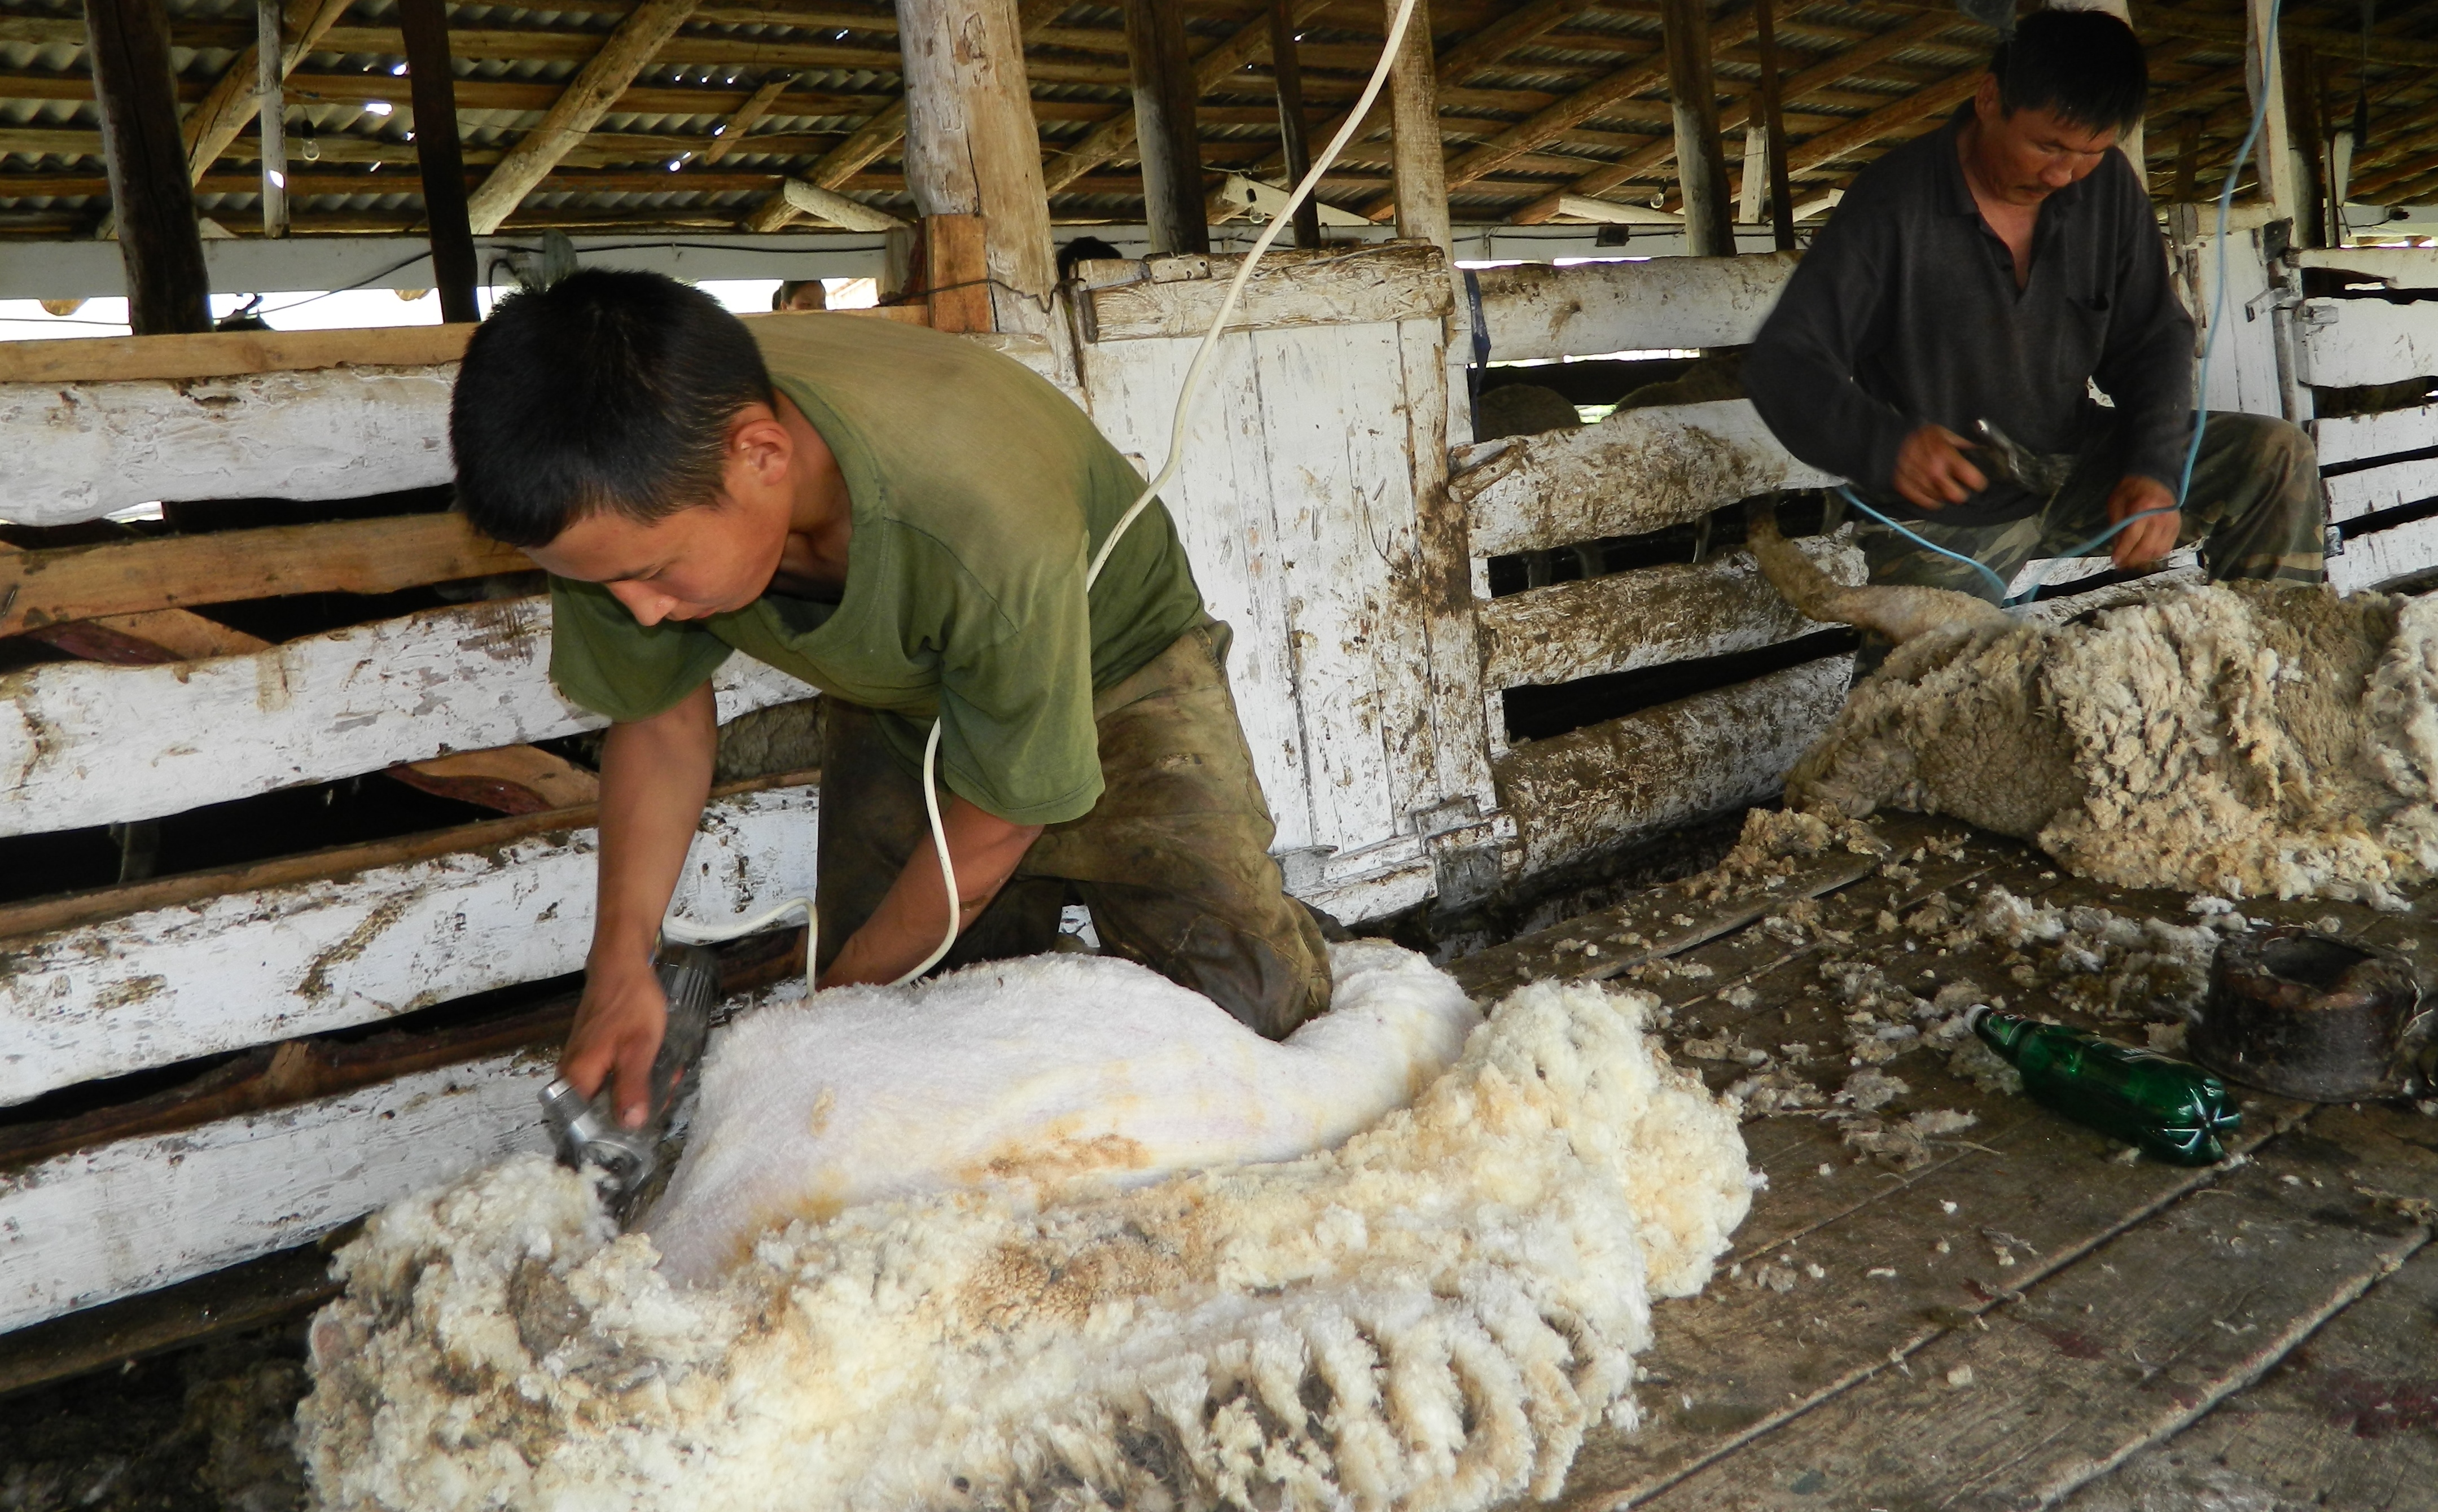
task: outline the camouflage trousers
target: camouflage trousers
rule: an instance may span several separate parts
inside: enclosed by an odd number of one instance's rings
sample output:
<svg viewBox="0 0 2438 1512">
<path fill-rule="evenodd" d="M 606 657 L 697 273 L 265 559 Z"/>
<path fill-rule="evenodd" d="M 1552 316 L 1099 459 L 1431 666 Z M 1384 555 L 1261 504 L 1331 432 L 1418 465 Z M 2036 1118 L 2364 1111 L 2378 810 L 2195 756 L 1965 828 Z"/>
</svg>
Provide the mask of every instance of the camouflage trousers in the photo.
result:
<svg viewBox="0 0 2438 1512">
<path fill-rule="evenodd" d="M 2223 412 L 2210 414 L 2182 515 L 2179 545 L 2199 544 L 2211 579 L 2272 579 L 2315 583 L 2323 580 L 2324 509 L 2313 443 L 2303 430 L 2279 418 Z M 2107 497 L 2121 477 L 2121 449 L 2109 434 L 2078 454 L 2067 482 L 2043 509 L 2018 520 L 1976 527 L 1907 522 L 1923 539 L 1984 563 L 2009 583 L 2025 563 L 2073 549 L 2108 527 Z M 1995 602 L 2001 596 L 1988 579 L 1964 564 L 1929 551 L 1874 522 L 1863 521 L 1857 529 L 1873 583 L 1919 584 L 1957 590 Z"/>
<path fill-rule="evenodd" d="M 1277 1040 L 1328 1007 L 1332 982 L 1320 926 L 1311 912 L 1287 895 L 1269 849 L 1276 831 L 1253 768 L 1224 667 L 1231 634 L 1223 623 L 1191 629 L 1140 671 L 1094 697 L 1104 792 L 1089 814 L 1044 828 L 998 896 L 961 935 L 941 969 L 1037 953 L 1053 946 L 1065 903 L 1084 903 L 1104 951 L 1137 962 L 1210 997 L 1254 1030 Z M 816 902 L 824 967 L 877 907 L 911 857 L 932 851 L 919 776 L 899 763 L 869 710 L 826 698 Z"/>
</svg>

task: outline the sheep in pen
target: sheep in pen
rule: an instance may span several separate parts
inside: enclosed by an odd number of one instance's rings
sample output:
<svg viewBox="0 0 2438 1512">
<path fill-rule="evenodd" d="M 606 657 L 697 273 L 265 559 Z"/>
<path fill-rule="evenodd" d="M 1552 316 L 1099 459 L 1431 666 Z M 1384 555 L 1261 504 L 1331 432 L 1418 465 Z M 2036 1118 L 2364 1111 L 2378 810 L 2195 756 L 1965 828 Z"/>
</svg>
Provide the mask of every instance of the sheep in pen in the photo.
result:
<svg viewBox="0 0 2438 1512">
<path fill-rule="evenodd" d="M 1451 979 L 1397 947 L 1365 941 L 1334 948 L 1335 1005 L 1281 1044 L 1264 1042 L 1206 1000 L 1120 960 L 1054 956 L 971 969 L 913 988 L 844 988 L 740 1020 L 708 1060 L 686 1156 L 646 1224 L 621 1236 L 585 1177 L 527 1155 L 382 1212 L 339 1259 L 347 1290 L 314 1325 L 315 1391 L 300 1411 L 303 1448 L 323 1505 L 352 1508 L 518 1506 L 1476 1508 L 1517 1494 L 1555 1495 L 1585 1431 L 1603 1419 L 1633 1424 L 1633 1356 L 1649 1343 L 1651 1299 L 1698 1291 L 1751 1201 L 1736 1115 L 1643 1040 L 1647 995 L 1546 982 L 1519 989 L 1483 1019 Z"/>
<path fill-rule="evenodd" d="M 1882 804 L 1952 816 L 2036 844 L 2076 873 L 2113 885 L 2288 898 L 2323 896 L 2401 907 L 2400 890 L 2438 872 L 2438 603 L 2428 598 L 2252 582 L 2174 587 L 2058 623 L 2015 615 L 1964 594 L 1917 586 L 1851 588 L 1836 583 L 1785 542 L 1767 505 L 1751 511 L 1753 548 L 1772 584 L 1806 615 L 1880 631 L 1897 647 L 1788 778 L 1789 806 L 1862 817 Z"/>
</svg>

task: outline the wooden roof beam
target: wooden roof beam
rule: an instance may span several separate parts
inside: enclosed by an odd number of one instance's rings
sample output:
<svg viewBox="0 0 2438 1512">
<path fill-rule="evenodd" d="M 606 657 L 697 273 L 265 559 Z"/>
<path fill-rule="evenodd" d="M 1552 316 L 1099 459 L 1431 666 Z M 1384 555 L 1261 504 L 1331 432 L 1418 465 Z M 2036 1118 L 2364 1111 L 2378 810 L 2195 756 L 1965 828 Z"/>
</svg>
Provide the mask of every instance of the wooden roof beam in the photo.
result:
<svg viewBox="0 0 2438 1512">
<path fill-rule="evenodd" d="M 257 46 L 247 46 L 229 64 L 205 97 L 186 117 L 182 124 L 190 181 L 198 181 L 257 113 L 259 55 Z M 344 11 L 350 0 L 287 0 L 282 16 L 282 34 L 293 40 L 282 47 L 281 79 L 291 77 L 303 58 L 316 47 Z"/>
<path fill-rule="evenodd" d="M 908 104 L 902 96 L 878 111 L 844 141 L 829 151 L 800 178 L 822 190 L 838 190 L 868 165 L 895 149 L 905 136 Z M 782 187 L 758 204 L 743 220 L 744 230 L 769 233 L 785 227 L 799 211 Z M 1019 26 L 1027 43 L 1071 4 L 1071 0 L 1026 0 L 1019 11 Z"/>
<path fill-rule="evenodd" d="M 747 133 L 773 109 L 779 98 L 796 80 L 793 74 L 782 74 L 765 81 L 714 133 L 716 138 L 699 156 L 698 161 L 705 166 L 714 165 L 734 149 Z"/>
<path fill-rule="evenodd" d="M 1844 54 L 1801 72 L 1782 85 L 1781 98 L 1790 105 L 1901 50 L 1931 41 L 1955 26 L 1969 23 L 1959 12 L 1942 11 L 1918 16 Z M 1559 212 L 1562 195 L 1598 197 L 1674 159 L 1675 146 L 1672 136 L 1667 136 L 1612 165 L 1586 173 L 1561 192 L 1527 205 L 1513 215 L 1514 223 L 1543 223 Z M 1730 131 L 1748 123 L 1756 98 L 1748 97 L 1722 114 L 1722 131 Z"/>
<path fill-rule="evenodd" d="M 469 218 L 475 235 L 492 235 L 524 198 L 604 116 L 694 11 L 698 0 L 642 0 L 586 62 L 539 124 L 522 135 L 468 200 Z"/>
<path fill-rule="evenodd" d="M 1447 93 L 1461 87 L 1475 74 L 1596 6 L 1598 0 L 1528 0 L 1528 4 L 1495 20 L 1440 56 L 1435 71 L 1443 116 L 1447 108 Z M 1387 128 L 1391 101 L 1386 98 L 1377 101 L 1360 128 L 1350 138 L 1350 143 L 1367 140 Z M 1331 142 L 1345 124 L 1352 111 L 1339 111 L 1310 133 L 1316 143 Z M 1275 171 L 1282 166 L 1281 154 L 1274 151 L 1246 171 L 1256 178 Z M 1225 211 L 1239 209 L 1214 194 L 1210 203 L 1214 221 Z"/>
<path fill-rule="evenodd" d="M 1044 165 L 1045 190 L 1052 196 L 1071 185 L 1076 179 L 1133 148 L 1136 136 L 1136 119 L 1132 106 L 1127 104 L 1072 146 L 1051 156 Z M 1265 12 L 1257 14 L 1239 29 L 1194 60 L 1193 70 L 1197 92 L 1207 94 L 1220 82 L 1268 53 L 1269 23 Z M 1298 26 L 1321 10 L 1330 0 L 1294 0 L 1291 14 Z"/>
</svg>

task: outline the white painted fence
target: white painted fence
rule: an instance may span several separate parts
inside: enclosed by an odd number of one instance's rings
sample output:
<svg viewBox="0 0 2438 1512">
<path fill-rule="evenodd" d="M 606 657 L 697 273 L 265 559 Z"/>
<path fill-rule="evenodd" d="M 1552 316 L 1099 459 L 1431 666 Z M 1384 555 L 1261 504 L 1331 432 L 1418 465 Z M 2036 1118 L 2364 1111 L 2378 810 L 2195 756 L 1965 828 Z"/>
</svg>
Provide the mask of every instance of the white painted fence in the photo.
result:
<svg viewBox="0 0 2438 1512">
<path fill-rule="evenodd" d="M 1397 244 L 1299 259 L 1254 279 L 1243 329 L 1224 339 L 1169 502 L 1212 613 L 1235 628 L 1232 677 L 1292 889 L 1350 919 L 1472 894 L 1767 793 L 1840 703 L 1846 661 L 1820 657 L 1538 740 L 1509 742 L 1505 695 L 1760 649 L 1819 630 L 1785 609 L 1740 552 L 1489 596 L 1487 560 L 1678 525 L 1751 495 L 1826 482 L 1780 450 L 1742 400 L 1625 412 L 1581 431 L 1449 448 L 1451 331 L 1467 318 L 1435 252 Z M 0 1106 L 86 1081 L 338 1029 L 575 969 L 590 934 L 592 831 L 578 820 L 509 842 L 151 905 L 133 902 L 0 940 Z M 540 739 L 592 723 L 546 684 L 547 610 L 533 602 L 435 611 L 219 660 L 135 669 L 64 663 L 0 678 L 0 835 L 129 821 L 456 750 Z M 312 1236 L 407 1190 L 530 1140 L 536 1062 L 496 1058 L 166 1136 L 125 1139 L 0 1174 L 0 1328 L 124 1295 Z M 53 524 L 164 494 L 325 497 L 435 479 L 449 368 L 426 356 L 384 369 L 370 340 L 356 367 L 0 388 L 0 438 L 23 463 L 0 480 L 0 518 Z M 1495 271 L 1482 281 L 1494 355 L 1556 356 L 1748 342 L 1786 272 L 1787 259 L 1754 257 Z M 1069 320 L 1016 355 L 1056 379 L 1146 471 L 1161 461 L 1176 389 L 1227 260 L 1098 266 Z M 2438 560 L 2438 523 L 2408 517 L 2433 489 L 2433 409 L 2418 405 L 2317 426 L 2341 523 L 2366 523 L 2333 565 L 2344 582 L 2378 582 Z M 814 795 L 778 789 L 721 801 L 697 847 L 688 907 L 714 916 L 809 889 Z M 2409 375 L 2412 342 L 2354 343 L 2358 317 L 2344 307 L 2330 321 L 2296 323 L 2309 371 Z M 740 659 L 722 679 L 722 717 L 807 691 Z M 1859 554 L 1831 538 L 1804 544 L 1831 574 L 1859 581 Z M 2421 264 L 2390 264 L 2391 287 L 2418 290 Z M 2248 330 L 2238 384 L 2261 384 Z M 207 483 L 160 470 L 196 457 Z M 371 480 L 349 458 L 386 458 Z"/>
<path fill-rule="evenodd" d="M 2336 399 L 2330 389 L 2350 389 L 2346 406 L 2360 413 L 2310 420 L 2325 479 L 2330 519 L 2342 542 L 2327 563 L 2330 581 L 2341 591 L 2381 587 L 2438 571 L 2438 404 L 2428 401 L 2432 383 L 2407 381 L 2438 379 L 2438 251 L 2408 248 L 2318 249 L 2294 255 L 2293 262 L 2341 284 L 2343 292 L 2306 299 L 2294 313 L 2295 367 L 2317 405 Z"/>
</svg>

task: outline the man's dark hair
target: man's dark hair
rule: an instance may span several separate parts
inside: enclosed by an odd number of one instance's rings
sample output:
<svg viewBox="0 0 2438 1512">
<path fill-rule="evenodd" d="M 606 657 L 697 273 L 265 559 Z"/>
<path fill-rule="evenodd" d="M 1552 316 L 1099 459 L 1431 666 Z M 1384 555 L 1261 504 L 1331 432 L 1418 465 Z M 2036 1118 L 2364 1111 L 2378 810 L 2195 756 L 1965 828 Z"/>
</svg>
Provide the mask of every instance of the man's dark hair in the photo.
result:
<svg viewBox="0 0 2438 1512">
<path fill-rule="evenodd" d="M 2067 121 L 2092 131 L 2113 128 L 2121 133 L 2131 130 L 2141 117 L 2147 89 L 2146 58 L 2132 29 L 2122 19 L 2099 10 L 2044 9 L 2023 18 L 2011 39 L 1998 44 L 1988 69 L 2000 81 L 2002 108 L 2009 116 L 2023 109 L 2049 109 Z"/>
<path fill-rule="evenodd" d="M 582 269 L 543 289 L 505 297 L 471 337 L 452 396 L 450 425 L 460 507 L 483 534 L 516 546 L 544 545 L 577 520 L 606 509 L 645 524 L 711 501 L 721 484 L 729 423 L 748 404 L 774 402 L 772 387 L 756 343 L 742 324 L 708 294 L 660 274 Z"/>
</svg>

